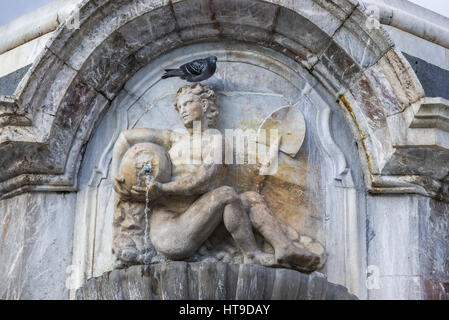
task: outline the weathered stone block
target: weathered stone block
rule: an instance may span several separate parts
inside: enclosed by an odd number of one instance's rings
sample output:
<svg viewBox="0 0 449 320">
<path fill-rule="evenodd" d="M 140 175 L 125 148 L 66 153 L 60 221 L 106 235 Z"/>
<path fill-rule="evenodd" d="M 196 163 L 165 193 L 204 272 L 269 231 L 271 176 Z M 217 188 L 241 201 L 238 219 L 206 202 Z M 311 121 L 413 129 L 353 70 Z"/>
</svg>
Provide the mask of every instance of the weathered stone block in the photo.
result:
<svg viewBox="0 0 449 320">
<path fill-rule="evenodd" d="M 219 23 L 234 23 L 239 20 L 239 24 L 267 29 L 269 29 L 273 23 L 275 15 L 276 6 L 256 0 L 242 1 L 235 0 L 223 1 L 210 1 L 206 2 L 197 0 L 186 0 L 173 3 L 173 7 L 179 27 L 183 29 L 196 25 L 201 25 Z"/>
<path fill-rule="evenodd" d="M 349 88 L 361 75 L 362 71 L 355 61 L 337 44 L 332 40 L 321 57 L 319 62 L 313 67 L 313 73 L 319 73 L 323 77 L 338 91 L 339 91 L 345 88 Z"/>
<path fill-rule="evenodd" d="M 344 49 L 351 58 L 357 63 L 360 68 L 364 69 L 374 64 L 393 46 L 393 42 L 389 38 L 387 32 L 382 28 L 370 28 L 368 24 L 366 15 L 360 11 L 361 10 L 356 8 L 340 29 L 334 34 L 333 39 L 340 47 Z"/>
<path fill-rule="evenodd" d="M 8 200 L 0 201 L 0 261 L 1 259 L 0 270 L 2 277 L 0 284 L 0 296 L 6 299 L 68 299 L 68 294 L 66 284 L 67 268 L 71 263 L 71 251 L 73 230 L 74 218 L 73 212 L 75 203 L 75 194 L 64 194 L 34 193 L 19 196 Z"/>
<path fill-rule="evenodd" d="M 148 45 L 172 32 L 176 29 L 176 22 L 169 6 L 165 6 L 149 12 L 126 24 L 118 30 L 125 40 L 127 45 L 133 50 L 137 50 L 147 45 Z"/>
<path fill-rule="evenodd" d="M 320 55 L 327 46 L 330 40 L 330 36 L 328 35 L 307 19 L 286 8 L 281 8 L 278 16 L 276 25 L 274 29 L 275 32 L 280 34 L 297 43 L 315 55 Z"/>
<path fill-rule="evenodd" d="M 159 263 L 151 266 L 135 266 L 130 269 L 120 271 L 120 277 L 111 277 L 111 273 L 107 273 L 98 278 L 89 279 L 84 287 L 80 288 L 76 294 L 76 298 L 92 299 L 97 298 L 103 300 L 120 297 L 125 300 L 134 297 L 149 299 L 158 297 L 164 300 L 186 299 L 195 300 L 207 299 L 212 300 L 236 299 L 241 300 L 277 300 L 286 299 L 290 300 L 355 299 L 344 287 L 330 283 L 324 278 L 311 275 L 302 274 L 296 271 L 284 269 L 275 269 L 254 265 L 234 265 L 212 262 L 188 263 L 182 262 Z M 146 294 L 148 283 L 152 283 L 152 298 Z M 130 295 L 131 291 L 124 289 L 134 287 L 136 292 Z M 95 288 L 95 282 L 99 294 L 90 291 Z"/>
<path fill-rule="evenodd" d="M 157 58 L 165 52 L 172 50 L 182 45 L 182 41 L 177 32 L 172 32 L 172 33 L 151 42 L 136 52 L 134 54 L 140 65 L 147 65 L 151 61 Z"/>
<path fill-rule="evenodd" d="M 182 29 L 179 33 L 181 38 L 184 42 L 198 42 L 204 39 L 215 40 L 219 39 L 220 35 L 220 29 L 214 24 L 205 24 L 203 25 L 195 26 Z"/>
<path fill-rule="evenodd" d="M 120 270 L 120 274 L 121 282 L 122 287 L 123 299 L 128 300 L 150 300 L 154 299 L 152 292 L 153 292 L 152 287 L 151 277 L 149 277 L 148 273 L 139 266 L 134 266 L 127 269 Z"/>
<path fill-rule="evenodd" d="M 269 2 L 280 5 L 297 13 L 313 23 L 326 33 L 327 35 L 332 36 L 338 28 L 352 11 L 355 5 L 349 1 L 341 0 L 343 1 L 309 0 L 298 1 L 292 0 L 266 0 Z"/>
<path fill-rule="evenodd" d="M 163 292 L 162 297 L 163 300 L 182 300 L 189 299 L 189 288 L 187 268 L 187 263 L 183 262 L 179 262 L 170 266 L 166 265 L 161 266 L 160 280 L 162 292 Z"/>
<path fill-rule="evenodd" d="M 237 283 L 237 290 L 235 298 L 238 300 L 246 299 L 263 300 L 270 299 L 273 288 L 273 285 L 275 281 L 275 270 L 267 270 L 261 266 L 253 265 L 240 265 L 239 274 L 239 280 Z"/>
<path fill-rule="evenodd" d="M 220 34 L 223 38 L 227 38 L 247 42 L 266 43 L 270 40 L 272 35 L 271 31 L 270 31 L 256 27 L 229 23 L 220 23 Z"/>
</svg>

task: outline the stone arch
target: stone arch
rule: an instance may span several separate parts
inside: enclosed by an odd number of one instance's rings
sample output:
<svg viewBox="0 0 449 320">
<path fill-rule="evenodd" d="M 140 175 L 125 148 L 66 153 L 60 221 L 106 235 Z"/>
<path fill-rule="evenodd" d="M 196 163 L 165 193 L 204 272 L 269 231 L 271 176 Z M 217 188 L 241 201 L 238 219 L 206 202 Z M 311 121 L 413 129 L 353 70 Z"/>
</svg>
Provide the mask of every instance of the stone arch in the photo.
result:
<svg viewBox="0 0 449 320">
<path fill-rule="evenodd" d="M 314 89 L 331 103 L 337 102 L 357 141 L 367 189 L 374 192 L 414 192 L 430 195 L 436 195 L 447 172 L 446 168 L 415 166 L 419 159 L 413 153 L 417 148 L 397 148 L 407 147 L 407 130 L 424 95 L 423 89 L 409 65 L 382 29 L 370 29 L 363 6 L 352 0 L 309 0 L 305 1 L 275 0 L 233 0 L 227 1 L 205 0 L 86 0 L 79 6 L 80 29 L 73 29 L 71 25 L 63 24 L 58 28 L 52 40 L 22 81 L 13 97 L 4 104 L 10 111 L 3 123 L 0 145 L 1 152 L 0 163 L 3 169 L 0 178 L 0 193 L 4 198 L 28 191 L 76 191 L 78 170 L 85 146 L 102 114 L 130 77 L 161 54 L 189 44 L 207 41 L 235 40 L 254 43 L 280 52 L 295 60 L 321 84 Z"/>
<path fill-rule="evenodd" d="M 354 231 L 365 219 L 363 178 L 352 134 L 338 108 L 337 104 L 331 105 L 320 97 L 313 88 L 317 85 L 317 81 L 293 60 L 278 52 L 252 44 L 239 42 L 207 42 L 183 46 L 159 57 L 137 72 L 125 85 L 106 112 L 88 143 L 80 169 L 77 194 L 76 219 L 72 264 L 76 267 L 72 284 L 74 289 L 81 286 L 85 280 L 114 269 L 116 259 L 112 252 L 114 201 L 115 195 L 111 187 L 113 182 L 112 149 L 120 133 L 124 130 L 138 128 L 152 128 L 174 130 L 183 127 L 173 104 L 177 90 L 186 83 L 179 79 L 161 80 L 159 66 L 176 66 L 203 56 L 214 55 L 218 57 L 220 66 L 213 77 L 202 83 L 213 87 L 218 97 L 221 113 L 217 126 L 223 134 L 227 128 L 244 130 L 256 128 L 273 112 L 289 104 L 303 113 L 307 128 L 304 143 L 298 155 L 287 163 L 286 157 L 281 155 L 279 171 L 273 178 L 267 177 L 259 187 L 273 213 L 299 234 L 319 241 L 326 249 L 326 264 L 320 270 L 333 281 L 348 286 L 354 293 L 363 292 L 363 279 L 357 279 L 364 268 L 363 250 L 359 245 L 364 242 L 364 235 Z M 240 193 L 250 190 L 254 187 L 254 171 L 249 167 L 231 166 L 225 183 Z M 225 238 L 211 252 L 207 245 L 202 246 L 194 259 L 220 258 L 214 254 L 225 251 L 229 254 L 226 262 L 237 263 L 241 257 L 230 249 L 234 245 Z M 341 276 L 342 272 L 350 275 L 344 280 Z"/>
</svg>

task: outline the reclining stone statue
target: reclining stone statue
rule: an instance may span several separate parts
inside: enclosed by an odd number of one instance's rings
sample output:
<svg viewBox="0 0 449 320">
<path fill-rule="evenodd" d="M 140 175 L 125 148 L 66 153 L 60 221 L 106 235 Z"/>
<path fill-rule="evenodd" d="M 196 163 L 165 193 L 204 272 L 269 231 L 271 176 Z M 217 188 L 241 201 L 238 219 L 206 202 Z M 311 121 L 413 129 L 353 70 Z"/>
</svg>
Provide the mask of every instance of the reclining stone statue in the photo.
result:
<svg viewBox="0 0 449 320">
<path fill-rule="evenodd" d="M 238 194 L 232 186 L 225 185 L 225 181 L 228 165 L 215 161 L 205 161 L 213 155 L 223 156 L 225 139 L 218 130 L 214 130 L 218 119 L 219 111 L 215 92 L 209 87 L 198 84 L 183 87 L 179 90 L 175 102 L 175 106 L 185 127 L 183 132 L 145 128 L 128 130 L 121 133 L 115 145 L 113 153 L 112 172 L 116 194 L 114 224 L 114 237 L 113 250 L 122 267 L 137 264 L 149 263 L 155 255 L 170 260 L 186 260 L 194 254 L 222 223 L 232 237 L 246 264 L 257 264 L 274 267 L 286 267 L 305 272 L 313 272 L 320 263 L 320 256 L 293 244 L 286 234 L 286 226 L 271 211 L 261 194 L 254 191 Z M 274 254 L 264 252 L 256 242 L 254 231 L 261 235 L 274 249 Z M 189 150 L 198 161 L 184 161 L 184 150 Z M 194 133 L 194 123 L 201 123 L 201 132 L 199 139 Z M 139 181 L 145 170 L 153 175 L 151 180 Z M 145 217 L 147 201 L 151 209 L 149 217 Z"/>
</svg>

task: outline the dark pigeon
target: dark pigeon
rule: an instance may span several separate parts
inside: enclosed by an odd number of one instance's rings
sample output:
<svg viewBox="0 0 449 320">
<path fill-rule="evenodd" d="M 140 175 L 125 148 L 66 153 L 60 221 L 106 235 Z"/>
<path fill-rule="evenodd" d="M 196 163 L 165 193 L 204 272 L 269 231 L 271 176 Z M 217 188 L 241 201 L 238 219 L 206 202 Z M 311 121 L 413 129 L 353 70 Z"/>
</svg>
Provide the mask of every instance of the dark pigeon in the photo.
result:
<svg viewBox="0 0 449 320">
<path fill-rule="evenodd" d="M 162 77 L 162 79 L 166 79 L 170 77 L 178 77 L 189 82 L 200 82 L 208 79 L 214 74 L 216 69 L 217 56 L 211 56 L 205 59 L 201 59 L 190 62 L 183 65 L 177 69 L 165 69 L 165 73 Z"/>
</svg>

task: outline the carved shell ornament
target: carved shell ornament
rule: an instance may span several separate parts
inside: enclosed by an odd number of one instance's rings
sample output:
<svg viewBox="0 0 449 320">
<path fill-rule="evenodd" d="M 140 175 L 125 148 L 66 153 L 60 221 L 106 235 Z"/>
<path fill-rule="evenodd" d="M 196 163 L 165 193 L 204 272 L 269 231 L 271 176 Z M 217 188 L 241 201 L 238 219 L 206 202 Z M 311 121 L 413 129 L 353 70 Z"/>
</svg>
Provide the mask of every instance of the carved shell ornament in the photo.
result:
<svg viewBox="0 0 449 320">
<path fill-rule="evenodd" d="M 258 130 L 258 141 L 265 141 L 269 145 L 270 141 L 262 136 L 263 133 L 269 134 L 268 130 L 277 130 L 280 138 L 279 145 L 279 150 L 293 158 L 297 155 L 305 139 L 306 127 L 305 120 L 303 115 L 299 108 L 291 106 L 284 106 L 275 111 L 263 121 Z"/>
</svg>

